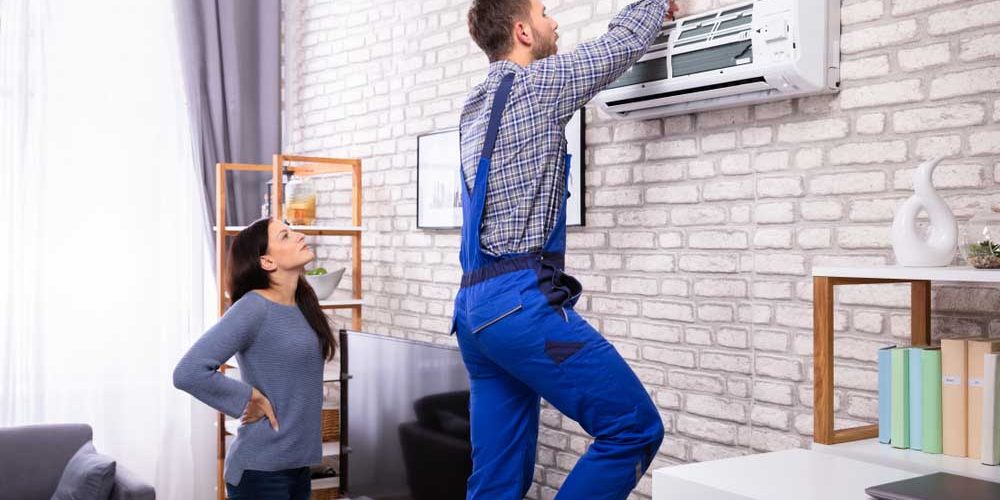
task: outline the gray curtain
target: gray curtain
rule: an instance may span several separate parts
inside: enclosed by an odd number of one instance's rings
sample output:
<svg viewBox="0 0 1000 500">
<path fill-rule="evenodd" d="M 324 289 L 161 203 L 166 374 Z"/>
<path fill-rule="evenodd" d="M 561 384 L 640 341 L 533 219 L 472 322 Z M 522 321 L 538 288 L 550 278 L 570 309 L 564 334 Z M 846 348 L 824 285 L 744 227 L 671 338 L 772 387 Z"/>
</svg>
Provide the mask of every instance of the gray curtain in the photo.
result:
<svg viewBox="0 0 1000 500">
<path fill-rule="evenodd" d="M 215 166 L 217 162 L 271 164 L 273 155 L 280 152 L 281 139 L 280 90 L 280 38 L 281 0 L 176 0 L 182 65 L 195 137 L 193 142 L 200 157 L 207 203 L 208 220 L 214 225 L 216 189 Z M 244 225 L 258 218 L 269 174 L 240 172 L 227 178 L 227 224 Z"/>
</svg>

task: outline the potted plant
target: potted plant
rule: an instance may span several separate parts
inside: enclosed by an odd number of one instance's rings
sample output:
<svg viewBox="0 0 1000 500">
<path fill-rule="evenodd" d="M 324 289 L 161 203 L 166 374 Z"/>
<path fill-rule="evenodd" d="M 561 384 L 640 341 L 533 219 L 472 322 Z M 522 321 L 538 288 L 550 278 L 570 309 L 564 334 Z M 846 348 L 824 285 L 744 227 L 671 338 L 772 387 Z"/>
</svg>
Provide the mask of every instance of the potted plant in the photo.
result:
<svg viewBox="0 0 1000 500">
<path fill-rule="evenodd" d="M 966 262 L 976 268 L 985 269 L 1000 269 L 1000 205 L 996 205 L 989 212 L 975 216 L 969 222 L 963 235 L 962 252 Z"/>
</svg>

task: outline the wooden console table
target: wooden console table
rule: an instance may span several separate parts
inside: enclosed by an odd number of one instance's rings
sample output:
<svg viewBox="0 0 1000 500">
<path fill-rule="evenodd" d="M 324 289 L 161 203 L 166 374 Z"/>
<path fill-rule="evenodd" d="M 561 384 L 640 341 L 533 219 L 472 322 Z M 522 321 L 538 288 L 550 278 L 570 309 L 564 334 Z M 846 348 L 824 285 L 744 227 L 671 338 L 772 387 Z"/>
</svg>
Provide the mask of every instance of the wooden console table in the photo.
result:
<svg viewBox="0 0 1000 500">
<path fill-rule="evenodd" d="M 930 301 L 931 281 L 994 283 L 1000 285 L 1000 270 L 983 270 L 966 267 L 911 268 L 899 266 L 876 266 L 872 267 L 817 267 L 813 269 L 814 317 L 814 442 L 828 445 L 877 437 L 878 425 L 870 425 L 834 430 L 834 355 L 833 351 L 834 333 L 834 286 L 843 285 L 909 283 L 911 288 L 911 345 L 929 345 L 931 340 L 930 323 L 931 306 Z"/>
</svg>

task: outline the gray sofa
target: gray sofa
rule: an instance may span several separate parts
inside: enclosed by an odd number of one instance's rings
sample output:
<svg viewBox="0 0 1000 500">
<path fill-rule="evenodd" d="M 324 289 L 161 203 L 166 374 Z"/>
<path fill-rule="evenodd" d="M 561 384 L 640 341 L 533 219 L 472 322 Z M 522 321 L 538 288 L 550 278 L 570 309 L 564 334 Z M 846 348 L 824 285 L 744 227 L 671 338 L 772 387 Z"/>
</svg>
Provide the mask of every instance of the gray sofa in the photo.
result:
<svg viewBox="0 0 1000 500">
<path fill-rule="evenodd" d="M 54 493 L 67 463 L 81 446 L 92 439 L 92 428 L 85 424 L 55 424 L 0 428 L 0 500 L 19 500 L 50 499 Z M 116 468 L 115 484 L 110 496 L 110 500 L 155 500 L 155 489 L 119 464 Z"/>
</svg>

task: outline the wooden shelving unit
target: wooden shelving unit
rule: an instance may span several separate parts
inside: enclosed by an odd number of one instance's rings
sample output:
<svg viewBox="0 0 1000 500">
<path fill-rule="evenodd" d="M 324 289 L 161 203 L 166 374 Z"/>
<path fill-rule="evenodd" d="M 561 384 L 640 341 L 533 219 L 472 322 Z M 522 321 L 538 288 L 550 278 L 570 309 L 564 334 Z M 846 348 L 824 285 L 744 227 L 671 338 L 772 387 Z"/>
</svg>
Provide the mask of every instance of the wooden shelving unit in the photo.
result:
<svg viewBox="0 0 1000 500">
<path fill-rule="evenodd" d="M 909 284 L 911 291 L 911 345 L 931 345 L 931 282 L 935 281 L 1000 284 L 1000 270 L 985 270 L 957 266 L 925 268 L 895 266 L 849 267 L 818 267 L 813 269 L 814 323 L 814 442 L 825 445 L 832 445 L 874 438 L 878 436 L 878 424 L 842 429 L 834 429 L 834 287 L 839 286 L 869 284 Z"/>
<path fill-rule="evenodd" d="M 351 226 L 290 226 L 294 230 L 308 235 L 349 237 L 352 241 L 352 287 L 351 298 L 320 301 L 321 308 L 329 310 L 347 309 L 351 311 L 352 328 L 360 331 L 362 318 L 361 259 L 361 242 L 363 231 L 361 217 L 361 159 L 341 159 L 284 155 L 274 155 L 272 165 L 218 163 L 216 170 L 216 242 L 218 305 L 218 313 L 221 318 L 230 304 L 226 295 L 227 255 L 229 239 L 246 227 L 223 225 L 226 220 L 226 173 L 232 171 L 270 172 L 273 176 L 270 212 L 274 218 L 283 219 L 282 179 L 285 173 L 301 177 L 341 173 L 352 174 Z M 239 424 L 238 420 L 228 419 L 225 414 L 219 412 L 217 423 L 217 499 L 222 500 L 226 498 L 225 481 L 223 476 L 227 435 L 234 435 Z M 342 479 L 348 454 L 342 439 L 323 443 L 323 456 L 338 456 L 340 461 L 340 477 L 318 479 L 313 481 L 312 487 L 314 491 L 336 489 L 338 496 L 343 493 Z M 340 414 L 342 430 L 346 413 L 342 407 Z M 219 369 L 224 372 L 233 366 L 224 365 Z M 324 382 L 339 382 L 339 379 L 328 380 L 324 376 Z"/>
</svg>

